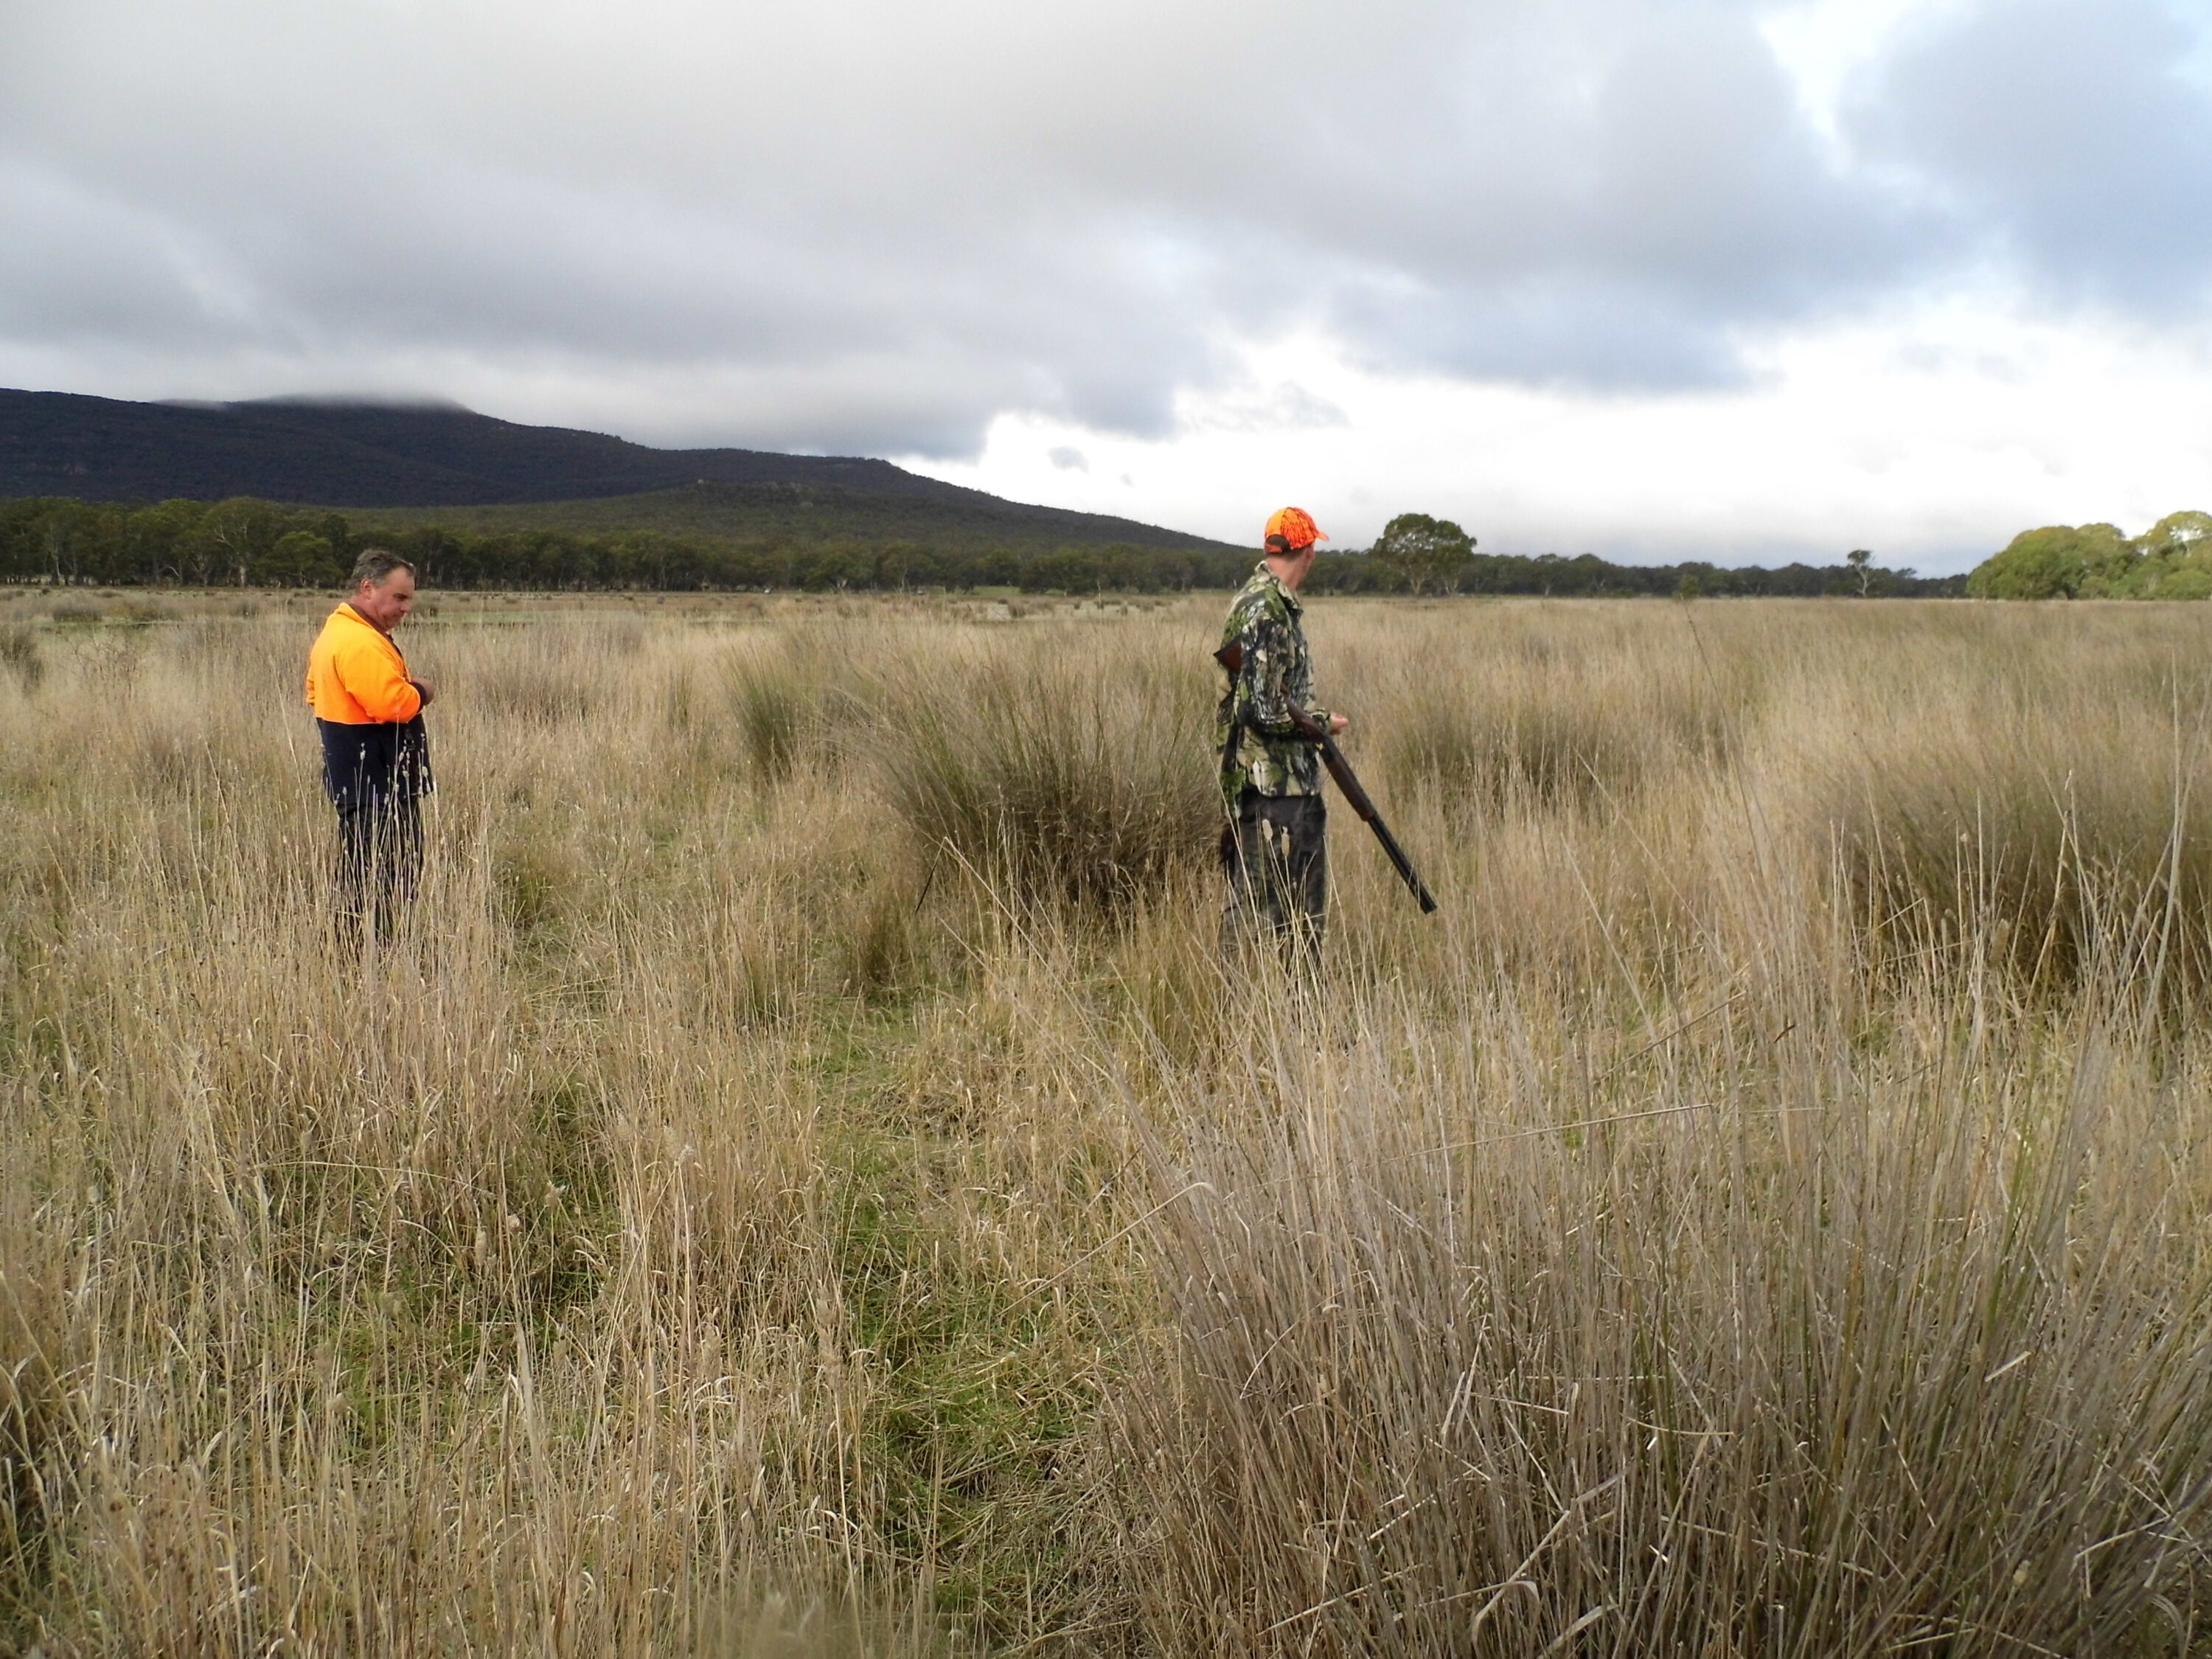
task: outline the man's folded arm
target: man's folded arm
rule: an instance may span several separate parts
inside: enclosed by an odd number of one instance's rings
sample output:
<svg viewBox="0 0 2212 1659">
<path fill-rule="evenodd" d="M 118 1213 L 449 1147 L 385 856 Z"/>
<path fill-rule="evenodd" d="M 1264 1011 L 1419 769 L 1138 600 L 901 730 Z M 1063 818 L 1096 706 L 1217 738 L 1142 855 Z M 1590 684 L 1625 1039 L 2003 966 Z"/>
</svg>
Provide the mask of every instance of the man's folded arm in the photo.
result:
<svg viewBox="0 0 2212 1659">
<path fill-rule="evenodd" d="M 401 724 L 413 719 L 423 706 L 421 694 L 392 659 L 381 652 L 366 647 L 341 654 L 335 664 L 340 682 L 373 720 Z"/>
</svg>

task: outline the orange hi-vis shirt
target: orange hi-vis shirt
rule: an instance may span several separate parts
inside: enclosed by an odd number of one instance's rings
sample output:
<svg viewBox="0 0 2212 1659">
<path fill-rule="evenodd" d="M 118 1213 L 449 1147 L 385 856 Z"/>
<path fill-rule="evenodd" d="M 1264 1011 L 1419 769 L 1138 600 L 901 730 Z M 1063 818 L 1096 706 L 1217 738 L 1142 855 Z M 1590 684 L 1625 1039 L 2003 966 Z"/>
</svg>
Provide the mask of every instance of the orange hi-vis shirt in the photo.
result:
<svg viewBox="0 0 2212 1659">
<path fill-rule="evenodd" d="M 342 604 L 330 615 L 311 650 L 306 678 L 306 699 L 318 718 L 339 724 L 404 723 L 413 719 L 422 708 L 421 694 L 409 679 L 404 658 L 388 635 L 371 624 L 349 605 Z"/>
</svg>

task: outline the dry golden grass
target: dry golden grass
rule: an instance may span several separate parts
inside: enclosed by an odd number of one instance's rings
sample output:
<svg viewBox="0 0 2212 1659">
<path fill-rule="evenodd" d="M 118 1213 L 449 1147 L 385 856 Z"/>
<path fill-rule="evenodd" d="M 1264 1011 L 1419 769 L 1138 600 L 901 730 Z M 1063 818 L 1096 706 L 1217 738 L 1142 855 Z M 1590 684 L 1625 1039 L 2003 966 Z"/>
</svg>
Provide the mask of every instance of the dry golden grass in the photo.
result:
<svg viewBox="0 0 2212 1659">
<path fill-rule="evenodd" d="M 1328 602 L 1310 613 L 1328 702 L 1354 713 L 1353 753 L 1445 907 L 1425 921 L 1340 811 L 1331 952 L 1320 988 L 1227 981 L 1216 960 L 1206 659 L 1218 604 L 1000 608 L 945 601 L 441 599 L 402 639 L 441 690 L 428 885 L 402 936 L 367 955 L 337 949 L 321 915 L 329 826 L 296 679 L 319 605 L 264 596 L 16 598 L 0 620 L 0 1650 L 90 1654 L 880 1653 L 994 1649 L 1196 1654 L 2180 1654 L 2201 1650 L 2212 1454 L 2212 1052 L 2201 1030 L 2212 981 L 2211 620 L 2189 607 Z"/>
</svg>

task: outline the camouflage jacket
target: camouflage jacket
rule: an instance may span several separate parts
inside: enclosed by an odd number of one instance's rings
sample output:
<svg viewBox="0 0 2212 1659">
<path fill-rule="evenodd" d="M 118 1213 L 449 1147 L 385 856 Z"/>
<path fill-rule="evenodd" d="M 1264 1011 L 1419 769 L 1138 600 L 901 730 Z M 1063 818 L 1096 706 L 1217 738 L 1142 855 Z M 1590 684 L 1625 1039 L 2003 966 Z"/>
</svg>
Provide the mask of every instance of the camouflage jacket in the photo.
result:
<svg viewBox="0 0 2212 1659">
<path fill-rule="evenodd" d="M 1221 636 L 1223 648 L 1234 641 L 1243 647 L 1241 672 L 1231 678 L 1216 712 L 1216 751 L 1224 757 L 1220 783 L 1224 801 L 1231 806 L 1248 787 L 1267 797 L 1320 793 L 1320 760 L 1314 745 L 1297 735 L 1287 710 L 1293 706 L 1305 709 L 1326 726 L 1328 712 L 1314 706 L 1311 664 L 1302 628 L 1302 607 L 1297 597 L 1262 562 L 1233 601 Z"/>
</svg>

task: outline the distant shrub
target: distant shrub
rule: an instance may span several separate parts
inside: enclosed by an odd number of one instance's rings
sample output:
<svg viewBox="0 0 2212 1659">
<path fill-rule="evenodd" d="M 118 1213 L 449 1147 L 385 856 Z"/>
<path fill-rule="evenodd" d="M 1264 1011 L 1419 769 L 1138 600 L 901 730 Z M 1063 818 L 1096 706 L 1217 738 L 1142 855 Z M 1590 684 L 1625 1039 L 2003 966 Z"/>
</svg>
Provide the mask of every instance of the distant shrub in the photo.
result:
<svg viewBox="0 0 2212 1659">
<path fill-rule="evenodd" d="M 2185 512 L 2169 515 L 2133 541 L 2110 524 L 2045 527 L 2026 532 L 1972 572 L 1966 585 L 1971 597 L 2002 599 L 2043 599 L 2060 598 L 2190 599 L 2212 597 L 2212 514 Z"/>
<path fill-rule="evenodd" d="M 2145 597 L 2165 601 L 2197 601 L 2212 598 L 2212 570 L 2195 565 L 2166 573 Z"/>
<path fill-rule="evenodd" d="M 2173 557 L 2212 553 L 2212 515 L 2200 511 L 2185 511 L 2168 515 L 2152 526 L 2135 544 L 2146 557 Z"/>
<path fill-rule="evenodd" d="M 2021 533 L 2005 549 L 1977 568 L 1969 578 L 1969 595 L 1977 598 L 2004 599 L 2041 599 L 2076 597 L 2099 565 L 2125 559 L 2125 541 L 2118 530 L 2106 525 L 2078 530 L 2066 526 L 2048 526 Z"/>
</svg>

